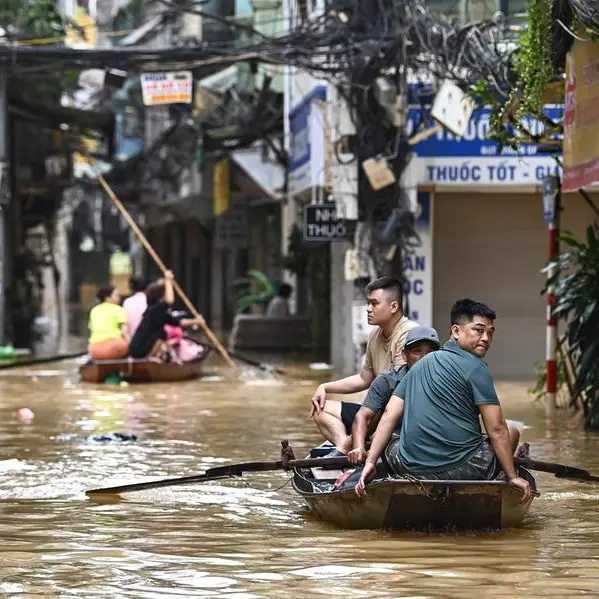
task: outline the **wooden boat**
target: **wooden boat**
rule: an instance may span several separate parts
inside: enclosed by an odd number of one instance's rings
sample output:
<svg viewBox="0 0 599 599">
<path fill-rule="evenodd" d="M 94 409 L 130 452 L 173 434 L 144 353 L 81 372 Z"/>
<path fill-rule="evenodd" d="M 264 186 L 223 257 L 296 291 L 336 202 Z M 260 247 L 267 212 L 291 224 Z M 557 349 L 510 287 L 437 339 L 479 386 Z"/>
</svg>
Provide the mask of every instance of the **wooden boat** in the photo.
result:
<svg viewBox="0 0 599 599">
<path fill-rule="evenodd" d="M 162 363 L 147 359 L 128 359 L 109 361 L 97 361 L 91 360 L 80 367 L 79 371 L 82 382 L 101 383 L 110 377 L 114 376 L 131 383 L 157 383 L 180 382 L 194 379 L 201 375 L 201 366 L 211 349 L 203 345 L 204 351 L 196 360 L 179 364 L 174 362 Z"/>
<path fill-rule="evenodd" d="M 521 494 L 503 481 L 417 481 L 389 477 L 374 481 L 367 486 L 368 495 L 364 498 L 357 497 L 353 488 L 334 490 L 332 485 L 341 472 L 316 468 L 305 470 L 295 470 L 292 482 L 293 488 L 305 501 L 314 515 L 340 528 L 349 529 L 430 530 L 448 529 L 485 530 L 520 526 L 532 503 L 532 498 L 525 503 L 521 503 Z M 520 475 L 529 481 L 536 497 L 536 481 L 528 470 L 520 469 Z M 322 446 L 312 450 L 309 457 L 321 457 L 331 448 Z"/>
</svg>

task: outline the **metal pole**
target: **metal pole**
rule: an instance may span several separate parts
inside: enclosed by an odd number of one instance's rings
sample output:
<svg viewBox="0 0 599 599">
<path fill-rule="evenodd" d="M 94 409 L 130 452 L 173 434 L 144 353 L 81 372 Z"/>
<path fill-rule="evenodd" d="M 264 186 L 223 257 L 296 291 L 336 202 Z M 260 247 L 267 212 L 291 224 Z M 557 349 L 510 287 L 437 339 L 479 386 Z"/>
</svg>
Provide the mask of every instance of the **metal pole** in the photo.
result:
<svg viewBox="0 0 599 599">
<path fill-rule="evenodd" d="M 6 341 L 6 312 L 5 312 L 7 300 L 6 294 L 7 288 L 6 281 L 7 277 L 6 258 L 6 237 L 5 226 L 6 206 L 10 200 L 9 161 L 7 130 L 7 75 L 5 70 L 0 69 L 0 346 L 5 345 Z"/>
<path fill-rule="evenodd" d="M 556 302 L 554 286 L 549 285 L 547 295 L 547 320 L 546 343 L 546 413 L 548 417 L 554 417 L 556 413 L 557 379 L 558 322 L 553 312 Z M 551 218 L 548 223 L 548 242 L 549 262 L 554 265 L 548 270 L 547 277 L 550 282 L 558 273 L 557 259 L 559 252 L 560 219 L 561 203 L 561 187 L 559 179 L 555 177 L 555 193 L 553 199 L 553 208 Z"/>
</svg>

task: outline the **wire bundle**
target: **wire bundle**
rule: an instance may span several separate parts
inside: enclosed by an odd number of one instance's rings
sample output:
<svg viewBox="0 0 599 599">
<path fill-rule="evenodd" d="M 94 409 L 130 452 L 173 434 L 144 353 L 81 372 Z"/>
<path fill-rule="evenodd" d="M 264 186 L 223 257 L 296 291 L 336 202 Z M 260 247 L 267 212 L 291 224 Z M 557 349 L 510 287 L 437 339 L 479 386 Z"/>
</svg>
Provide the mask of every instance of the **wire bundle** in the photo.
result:
<svg viewBox="0 0 599 599">
<path fill-rule="evenodd" d="M 374 82 L 383 74 L 394 82 L 398 93 L 408 94 L 407 83 L 417 81 L 435 88 L 440 80 L 450 79 L 465 90 L 482 79 L 501 98 L 507 97 L 514 83 L 509 54 L 500 44 L 505 38 L 503 20 L 490 20 L 461 27 L 432 11 L 425 3 L 415 0 L 330 0 L 324 13 L 310 18 L 306 15 L 299 17 L 286 34 L 268 37 L 247 25 L 208 15 L 201 10 L 202 3 L 176 0 L 160 0 L 169 15 L 185 12 L 201 14 L 243 34 L 230 39 L 209 42 L 182 40 L 178 46 L 161 49 L 127 48 L 82 50 L 55 46 L 47 47 L 0 44 L 0 66 L 17 75 L 29 76 L 48 71 L 117 68 L 134 74 L 144 70 L 192 69 L 197 76 L 240 62 L 288 65 L 336 82 L 347 101 L 358 133 L 350 142 L 350 149 L 359 161 L 376 156 L 385 156 L 398 182 L 409 160 L 410 149 L 404 131 L 395 125 L 375 97 Z M 405 193 L 398 184 L 376 191 L 362 175 L 359 181 L 360 220 L 369 223 L 373 231 L 373 256 L 379 273 L 389 267 L 382 262 L 383 246 L 396 246 L 395 261 L 403 262 L 403 252 L 409 251 L 418 243 L 413 216 L 408 209 Z M 229 122 L 244 121 L 247 129 L 233 141 L 237 146 L 251 143 L 266 132 L 254 130 L 256 122 L 263 122 L 257 110 L 272 111 L 273 102 L 263 102 L 242 111 L 232 101 L 227 112 L 214 115 L 220 126 Z M 189 142 L 181 145 L 193 152 L 197 129 L 189 130 L 183 120 L 168 135 L 183 135 Z M 178 152 L 176 162 L 179 166 L 188 163 Z M 147 159 L 153 162 L 159 155 L 153 151 Z M 156 162 L 154 172 L 163 172 Z M 169 180 L 172 169 L 167 168 Z"/>
</svg>

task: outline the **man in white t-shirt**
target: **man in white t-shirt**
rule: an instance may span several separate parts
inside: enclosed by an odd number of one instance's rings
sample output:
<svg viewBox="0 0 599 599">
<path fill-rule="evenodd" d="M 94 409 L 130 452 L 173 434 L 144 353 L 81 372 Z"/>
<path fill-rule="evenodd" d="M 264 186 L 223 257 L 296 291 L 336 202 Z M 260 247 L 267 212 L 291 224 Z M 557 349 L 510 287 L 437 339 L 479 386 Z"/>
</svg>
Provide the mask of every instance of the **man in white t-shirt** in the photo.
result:
<svg viewBox="0 0 599 599">
<path fill-rule="evenodd" d="M 403 310 L 403 294 L 400 281 L 394 277 L 385 276 L 371 282 L 366 288 L 368 299 L 368 324 L 378 326 L 371 334 L 367 345 L 365 362 L 361 373 L 319 385 L 312 399 L 312 408 L 311 415 L 324 437 L 335 445 L 335 449 L 330 455 L 346 455 L 351 448 L 351 435 L 346 429 L 344 422 L 352 420 L 361 405 L 356 403 L 327 400 L 327 394 L 351 394 L 366 390 L 380 373 L 395 367 L 401 367 L 405 362 L 403 350 L 408 332 L 419 324 L 405 317 Z"/>
</svg>

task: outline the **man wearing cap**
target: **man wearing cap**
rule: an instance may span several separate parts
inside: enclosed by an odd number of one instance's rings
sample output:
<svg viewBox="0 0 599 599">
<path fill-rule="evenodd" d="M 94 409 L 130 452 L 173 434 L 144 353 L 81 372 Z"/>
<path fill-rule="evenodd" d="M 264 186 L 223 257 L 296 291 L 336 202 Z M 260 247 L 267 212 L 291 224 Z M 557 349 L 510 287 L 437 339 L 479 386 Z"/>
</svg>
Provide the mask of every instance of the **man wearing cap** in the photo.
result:
<svg viewBox="0 0 599 599">
<path fill-rule="evenodd" d="M 503 471 L 508 484 L 520 490 L 524 502 L 532 497 L 529 482 L 519 476 L 513 457 L 518 441 L 518 431 L 507 426 L 494 386 L 493 379 L 484 358 L 491 344 L 495 330 L 496 312 L 484 303 L 465 298 L 456 302 L 451 311 L 451 338 L 440 350 L 420 361 L 402 380 L 394 391 L 374 436 L 356 491 L 358 495 L 366 494 L 366 484 L 375 476 L 377 459 L 384 453 L 389 466 L 395 474 L 414 476 L 427 479 L 458 480 L 492 480 Z M 401 427 L 399 437 L 390 440 L 400 421 Z M 488 436 L 483 435 L 480 424 L 481 417 Z"/>
<path fill-rule="evenodd" d="M 330 403 L 340 403 L 340 406 L 332 406 L 332 411 L 341 414 L 340 428 L 345 428 L 345 435 L 340 439 L 327 439 L 337 445 L 326 457 L 342 456 L 347 454 L 350 462 L 354 464 L 362 463 L 366 457 L 366 439 L 374 430 L 394 390 L 410 368 L 425 355 L 440 348 L 440 342 L 436 329 L 418 326 L 408 331 L 405 344 L 402 353 L 405 364 L 383 372 L 375 378 L 362 404 L 351 402 L 335 402 L 331 399 Z"/>
<path fill-rule="evenodd" d="M 342 402 L 348 406 L 358 406 L 353 408 L 352 423 L 348 421 L 344 423 L 351 428 L 351 440 L 353 449 L 348 453 L 349 462 L 356 465 L 363 463 L 367 456 L 366 445 L 367 437 L 374 432 L 379 421 L 394 390 L 405 375 L 410 367 L 427 354 L 440 348 L 440 343 L 437 331 L 433 328 L 420 326 L 409 330 L 403 352 L 406 364 L 397 369 L 392 369 L 379 375 L 372 384 L 362 405 Z M 352 411 L 342 408 L 342 416 Z"/>
</svg>

